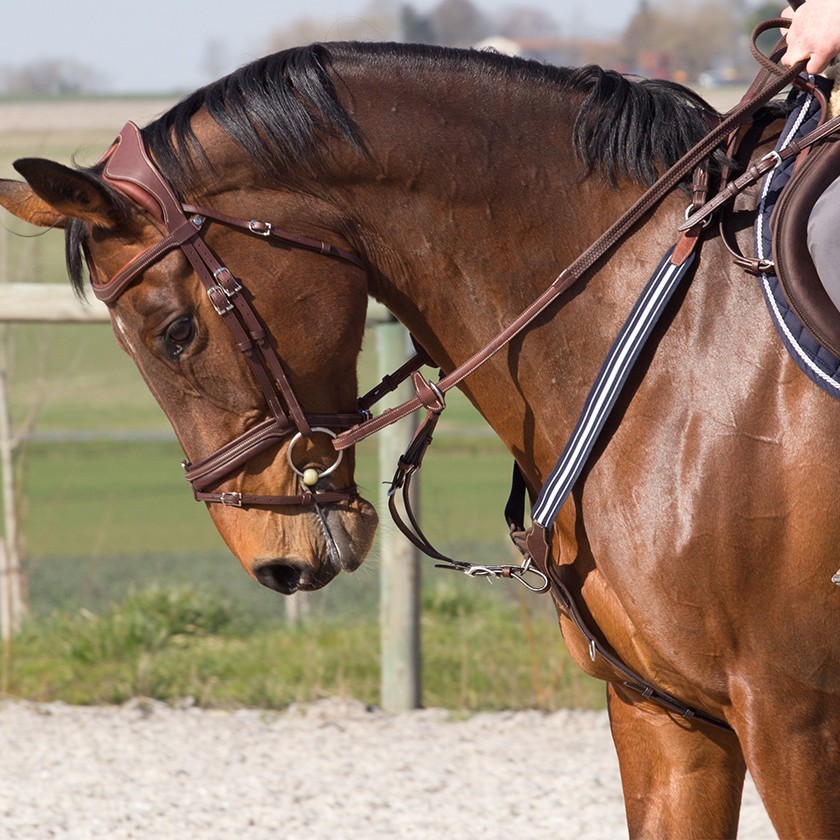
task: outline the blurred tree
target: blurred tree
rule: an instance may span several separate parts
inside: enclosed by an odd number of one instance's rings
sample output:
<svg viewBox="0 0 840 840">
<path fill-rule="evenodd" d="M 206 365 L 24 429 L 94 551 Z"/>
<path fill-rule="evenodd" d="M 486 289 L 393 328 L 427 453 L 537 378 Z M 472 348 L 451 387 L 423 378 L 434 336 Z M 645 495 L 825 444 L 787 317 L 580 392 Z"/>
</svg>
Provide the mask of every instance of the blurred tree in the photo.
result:
<svg viewBox="0 0 840 840">
<path fill-rule="evenodd" d="M 682 0 L 669 0 L 655 6 L 647 0 L 640 0 L 639 7 L 621 37 L 621 58 L 627 69 L 645 74 L 661 75 L 662 68 L 668 68 L 669 74 L 682 81 L 695 81 L 700 75 L 714 71 L 727 72 L 733 66 L 740 48 L 743 29 L 743 19 L 731 4 L 722 0 L 703 0 L 687 3 Z"/>
<path fill-rule="evenodd" d="M 639 0 L 638 8 L 630 20 L 621 37 L 620 50 L 620 58 L 631 70 L 635 71 L 640 68 L 642 55 L 647 51 L 655 47 L 658 42 L 656 30 L 662 23 L 661 14 L 652 9 L 649 0 Z"/>
<path fill-rule="evenodd" d="M 272 31 L 267 40 L 267 49 L 272 52 L 318 41 L 341 40 L 390 40 L 397 39 L 401 32 L 402 14 L 396 0 L 371 0 L 358 16 L 343 16 L 331 19 L 312 17 L 306 17 L 294 20 Z"/>
<path fill-rule="evenodd" d="M 438 41 L 434 25 L 430 16 L 419 12 L 411 4 L 403 4 L 400 9 L 400 39 L 408 43 L 421 43 L 432 44 Z"/>
<path fill-rule="evenodd" d="M 48 59 L 6 69 L 3 73 L 3 86 L 6 92 L 12 94 L 35 94 L 68 95 L 90 93 L 104 88 L 104 78 L 94 69 L 82 63 L 68 59 Z"/>
<path fill-rule="evenodd" d="M 469 0 L 444 0 L 432 11 L 431 18 L 436 32 L 439 38 L 439 43 L 452 46 L 469 46 L 492 34 L 494 27 L 491 20 L 475 5 Z"/>
</svg>

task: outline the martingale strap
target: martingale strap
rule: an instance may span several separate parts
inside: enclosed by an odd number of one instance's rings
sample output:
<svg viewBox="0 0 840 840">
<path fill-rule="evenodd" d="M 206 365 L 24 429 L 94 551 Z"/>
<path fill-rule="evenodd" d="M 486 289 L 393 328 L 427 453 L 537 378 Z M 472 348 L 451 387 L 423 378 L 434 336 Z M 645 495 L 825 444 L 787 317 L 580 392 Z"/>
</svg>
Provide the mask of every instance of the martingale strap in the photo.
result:
<svg viewBox="0 0 840 840">
<path fill-rule="evenodd" d="M 583 617 L 571 591 L 564 581 L 559 568 L 550 561 L 549 533 L 561 508 L 575 484 L 640 354 L 673 294 L 694 263 L 699 230 L 695 228 L 690 242 L 682 249 L 683 239 L 665 255 L 637 301 L 614 342 L 588 395 L 573 431 L 558 461 L 544 485 L 532 509 L 532 527 L 527 533 L 517 524 L 511 501 L 505 511 L 514 543 L 530 561 L 546 574 L 553 596 L 587 641 L 590 657 L 594 663 L 599 655 L 621 676 L 623 685 L 688 720 L 694 720 L 731 732 L 728 724 L 688 705 L 644 679 L 604 645 Z M 524 481 L 514 482 L 512 495 L 523 493 Z"/>
<path fill-rule="evenodd" d="M 624 686 L 688 720 L 731 731 L 727 723 L 690 706 L 644 679 L 603 644 L 585 620 L 557 566 L 551 562 L 548 533 L 561 507 L 575 483 L 640 354 L 673 294 L 695 261 L 701 228 L 686 232 L 665 255 L 645 287 L 614 342 L 590 391 L 574 430 L 558 462 L 544 486 L 532 511 L 533 527 L 526 533 L 522 524 L 526 487 L 522 474 L 515 464 L 511 492 L 505 512 L 514 544 L 523 554 L 523 564 L 481 565 L 454 559 L 438 551 L 423 533 L 410 504 L 411 479 L 420 467 L 445 402 L 441 394 L 424 389 L 419 375 L 414 382 L 427 408 L 427 416 L 406 453 L 401 457 L 388 494 L 390 512 L 395 523 L 404 535 L 425 554 L 439 561 L 435 566 L 477 577 L 498 577 L 514 579 L 533 592 L 549 591 L 587 641 L 590 657 L 594 662 L 599 656 L 615 670 Z M 401 490 L 407 523 L 399 514 L 396 504 L 396 493 Z"/>
<path fill-rule="evenodd" d="M 550 529 L 588 459 L 633 367 L 667 304 L 694 261 L 695 251 L 691 250 L 686 258 L 679 260 L 673 247 L 666 254 L 645 287 L 609 351 L 587 397 L 576 424 L 558 461 L 542 488 L 532 510 L 532 521 L 546 529 Z"/>
<path fill-rule="evenodd" d="M 608 353 L 586 400 L 574 429 L 554 469 L 545 483 L 532 511 L 532 520 L 539 527 L 549 530 L 581 472 L 641 352 L 674 292 L 694 262 L 701 229 L 697 227 L 682 235 L 676 244 L 668 250 L 645 286 Z M 551 587 L 547 567 L 533 564 L 527 553 L 521 565 L 504 564 L 498 565 L 475 564 L 451 558 L 438 550 L 425 535 L 411 506 L 411 483 L 413 475 L 420 469 L 445 403 L 443 395 L 420 375 L 414 373 L 414 385 L 426 409 L 426 416 L 399 462 L 388 492 L 389 510 L 398 530 L 426 555 L 438 561 L 437 567 L 461 572 L 470 576 L 513 578 L 536 593 L 546 591 Z M 517 547 L 523 547 L 517 536 L 525 528 L 521 523 L 525 492 L 524 482 L 517 466 L 514 471 L 511 496 L 505 510 L 505 516 Z M 404 519 L 396 503 L 398 493 L 402 498 Z M 701 171 L 698 179 L 705 184 L 705 172 Z"/>
</svg>

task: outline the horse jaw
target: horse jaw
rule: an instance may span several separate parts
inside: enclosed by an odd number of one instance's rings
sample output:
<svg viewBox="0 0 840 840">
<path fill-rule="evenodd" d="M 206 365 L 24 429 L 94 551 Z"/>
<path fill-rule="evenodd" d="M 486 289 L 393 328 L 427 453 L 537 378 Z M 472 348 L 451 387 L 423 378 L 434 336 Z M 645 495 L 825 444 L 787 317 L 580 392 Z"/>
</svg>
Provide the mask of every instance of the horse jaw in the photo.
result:
<svg viewBox="0 0 840 840">
<path fill-rule="evenodd" d="M 220 533 L 247 573 L 259 583 L 286 596 L 299 590 L 314 591 L 325 586 L 341 572 L 353 572 L 360 566 L 372 547 L 378 521 L 375 507 L 360 497 L 350 503 L 324 506 L 320 509 L 304 508 L 292 513 L 281 514 L 265 510 L 226 509 L 215 506 L 210 512 Z M 231 517 L 235 511 L 240 517 Z"/>
</svg>

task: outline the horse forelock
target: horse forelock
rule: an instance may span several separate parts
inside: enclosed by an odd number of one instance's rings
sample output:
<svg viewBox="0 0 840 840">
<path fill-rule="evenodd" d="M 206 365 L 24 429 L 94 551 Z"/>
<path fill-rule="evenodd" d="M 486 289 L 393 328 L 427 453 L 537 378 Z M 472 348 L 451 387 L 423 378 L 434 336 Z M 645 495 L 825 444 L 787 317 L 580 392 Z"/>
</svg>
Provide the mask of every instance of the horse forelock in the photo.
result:
<svg viewBox="0 0 840 840">
<path fill-rule="evenodd" d="M 65 231 L 65 254 L 68 273 L 73 289 L 78 297 L 83 298 L 86 290 L 84 247 L 84 238 L 86 227 L 81 220 L 73 219 L 68 222 Z"/>
</svg>

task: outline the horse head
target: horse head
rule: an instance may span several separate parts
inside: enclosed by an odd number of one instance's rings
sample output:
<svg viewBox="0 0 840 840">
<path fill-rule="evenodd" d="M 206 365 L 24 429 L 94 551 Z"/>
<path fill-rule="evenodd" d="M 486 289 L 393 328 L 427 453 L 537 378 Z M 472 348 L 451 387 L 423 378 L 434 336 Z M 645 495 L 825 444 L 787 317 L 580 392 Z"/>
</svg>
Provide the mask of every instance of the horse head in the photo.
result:
<svg viewBox="0 0 840 840">
<path fill-rule="evenodd" d="M 304 200 L 288 199 L 283 217 L 301 234 L 287 235 L 272 227 L 278 220 L 277 202 L 271 204 L 271 222 L 262 222 L 260 202 L 251 194 L 244 223 L 235 197 L 213 204 L 226 210 L 211 218 L 198 211 L 186 212 L 147 155 L 139 130 L 129 124 L 106 156 L 90 171 L 75 170 L 44 159 L 24 159 L 15 164 L 27 182 L 4 181 L 0 187 L 0 203 L 19 217 L 36 225 L 66 228 L 71 272 L 80 284 L 82 256 L 95 294 L 108 303 L 117 341 L 133 360 L 173 427 L 188 460 L 184 465 L 198 500 L 206 501 L 218 530 L 247 572 L 262 584 L 282 593 L 321 588 L 340 571 L 355 571 L 369 550 L 376 525 L 375 509 L 355 491 L 353 452 L 335 453 L 330 437 L 360 419 L 356 407 L 356 365 L 364 330 L 367 288 L 362 263 L 347 251 L 304 235 L 321 232 Z"/>
</svg>

